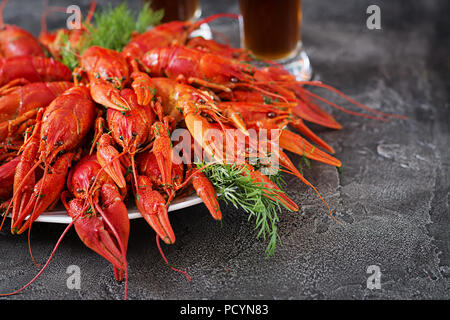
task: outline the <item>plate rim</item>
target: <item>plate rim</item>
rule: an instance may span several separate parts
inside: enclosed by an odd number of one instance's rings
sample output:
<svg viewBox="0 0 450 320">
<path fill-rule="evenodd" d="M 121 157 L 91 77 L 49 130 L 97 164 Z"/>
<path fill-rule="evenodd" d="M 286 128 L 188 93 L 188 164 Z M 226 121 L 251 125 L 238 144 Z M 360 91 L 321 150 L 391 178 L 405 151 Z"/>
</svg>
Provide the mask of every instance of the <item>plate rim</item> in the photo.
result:
<svg viewBox="0 0 450 320">
<path fill-rule="evenodd" d="M 34 222 L 51 223 L 64 224 L 68 224 L 72 221 L 71 217 L 67 215 L 67 211 L 65 209 L 61 210 L 57 210 L 45 212 L 40 215 Z M 199 204 L 203 202 L 201 198 L 197 194 L 194 194 L 176 199 L 170 204 L 168 208 L 168 212 L 176 211 Z M 128 208 L 128 215 L 130 220 L 141 218 L 143 217 L 137 208 L 133 207 L 134 208 Z"/>
</svg>

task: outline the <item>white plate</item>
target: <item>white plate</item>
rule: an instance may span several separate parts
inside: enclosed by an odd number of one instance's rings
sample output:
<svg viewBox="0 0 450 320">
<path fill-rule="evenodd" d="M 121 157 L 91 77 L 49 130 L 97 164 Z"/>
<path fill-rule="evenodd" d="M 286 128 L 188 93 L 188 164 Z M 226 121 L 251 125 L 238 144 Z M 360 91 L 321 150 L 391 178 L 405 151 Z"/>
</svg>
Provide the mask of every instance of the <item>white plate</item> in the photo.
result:
<svg viewBox="0 0 450 320">
<path fill-rule="evenodd" d="M 38 217 L 35 221 L 36 222 L 55 223 L 68 224 L 73 220 L 67 214 L 65 209 L 56 209 L 50 212 L 45 212 Z M 179 210 L 188 207 L 196 205 L 203 201 L 195 194 L 183 197 L 173 200 L 171 204 L 168 209 L 169 212 Z M 129 216 L 130 221 L 132 219 L 142 218 L 142 216 L 136 207 L 128 210 Z"/>
</svg>

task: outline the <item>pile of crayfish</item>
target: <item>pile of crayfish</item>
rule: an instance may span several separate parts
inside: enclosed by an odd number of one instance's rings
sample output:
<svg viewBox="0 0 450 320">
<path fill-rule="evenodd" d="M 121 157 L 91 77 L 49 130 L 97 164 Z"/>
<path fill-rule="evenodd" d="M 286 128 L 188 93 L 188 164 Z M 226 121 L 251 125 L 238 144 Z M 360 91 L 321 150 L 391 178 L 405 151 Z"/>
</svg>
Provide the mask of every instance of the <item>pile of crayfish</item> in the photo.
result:
<svg viewBox="0 0 450 320">
<path fill-rule="evenodd" d="M 291 74 L 275 63 L 262 67 L 253 66 L 250 52 L 211 40 L 189 36 L 202 24 L 232 14 L 218 14 L 196 22 L 176 21 L 158 25 L 143 33 L 134 33 L 130 41 L 120 52 L 96 46 L 89 47 L 79 57 L 79 66 L 73 71 L 61 62 L 61 35 L 66 35 L 74 48 L 81 38 L 89 35 L 86 29 L 45 31 L 37 38 L 27 31 L 0 21 L 0 197 L 3 214 L 0 230 L 9 216 L 12 234 L 28 233 L 38 217 L 61 203 L 65 207 L 75 229 L 83 243 L 111 263 L 117 280 L 127 278 L 127 263 L 126 256 L 130 227 L 126 203 L 131 199 L 141 214 L 162 241 L 167 244 L 175 243 L 175 235 L 169 220 L 168 207 L 175 197 L 191 190 L 201 198 L 214 219 L 221 220 L 222 216 L 215 188 L 202 171 L 190 158 L 201 151 L 216 163 L 232 163 L 239 153 L 247 160 L 257 147 L 248 131 L 279 129 L 277 138 L 268 136 L 269 153 L 275 154 L 282 171 L 295 175 L 310 187 L 314 188 L 302 175 L 283 150 L 337 167 L 342 163 L 332 155 L 333 148 L 308 128 L 305 121 L 333 129 L 340 129 L 341 125 L 317 103 L 322 102 L 339 109 L 343 108 L 306 89 L 306 85 L 327 88 L 356 105 L 370 111 L 372 115 L 348 111 L 360 115 L 384 120 L 391 115 L 369 109 L 327 85 L 316 81 L 297 81 Z M 267 195 L 294 212 L 299 208 L 259 167 L 245 161 L 234 165 L 242 166 L 254 181 L 273 191 Z M 230 129 L 237 130 L 248 138 L 245 143 L 236 145 L 238 152 L 232 157 L 207 137 L 210 128 L 227 135 Z M 180 156 L 183 161 L 174 162 L 174 143 L 170 136 L 179 127 L 190 132 L 188 147 Z M 3 1 L 1 12 L 8 1 Z"/>
</svg>

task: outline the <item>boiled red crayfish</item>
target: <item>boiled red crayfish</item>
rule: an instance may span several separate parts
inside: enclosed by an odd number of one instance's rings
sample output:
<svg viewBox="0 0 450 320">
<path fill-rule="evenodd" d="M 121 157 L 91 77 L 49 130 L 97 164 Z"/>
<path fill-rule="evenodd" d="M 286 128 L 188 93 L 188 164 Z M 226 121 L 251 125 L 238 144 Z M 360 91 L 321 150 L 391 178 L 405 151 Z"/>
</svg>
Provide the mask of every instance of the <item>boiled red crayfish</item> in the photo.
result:
<svg viewBox="0 0 450 320">
<path fill-rule="evenodd" d="M 9 0 L 3 0 L 0 6 L 0 57 L 6 58 L 22 56 L 34 56 L 45 57 L 45 53 L 38 40 L 29 32 L 17 26 L 13 25 L 8 25 L 4 23 L 3 18 L 3 11 Z"/>
<path fill-rule="evenodd" d="M 14 130 L 27 120 L 35 118 L 38 109 L 47 107 L 55 98 L 74 85 L 70 82 L 38 82 L 32 83 L 22 86 L 13 87 L 3 92 L 3 96 L 0 97 L 0 141 L 4 141 L 8 136 L 14 134 Z"/>
<path fill-rule="evenodd" d="M 51 12 L 59 12 L 66 13 L 67 9 L 63 7 L 49 6 L 48 4 L 48 0 L 45 0 L 45 10 L 42 15 L 41 20 L 41 31 L 38 39 L 41 45 L 46 48 L 53 58 L 61 61 L 62 54 L 62 50 L 71 50 L 75 53 L 79 53 L 84 46 L 87 39 L 88 33 L 87 27 L 90 23 L 96 7 L 96 1 L 92 1 L 91 4 L 88 15 L 79 28 L 75 28 L 71 29 L 63 28 L 52 31 L 48 31 L 46 21 L 47 15 Z M 67 37 L 69 48 L 64 47 L 63 41 Z"/>
<path fill-rule="evenodd" d="M 236 165 L 256 184 L 267 190 L 265 197 L 292 211 L 298 211 L 299 207 L 263 171 L 262 159 L 273 157 L 279 165 L 278 170 L 294 175 L 317 192 L 320 198 L 326 203 L 312 184 L 306 180 L 282 149 L 339 168 L 342 162 L 329 154 L 335 150 L 311 130 L 305 121 L 333 129 L 342 129 L 341 124 L 320 106 L 320 102 L 355 115 L 384 120 L 395 116 L 368 108 L 328 85 L 314 81 L 298 81 L 284 69 L 272 62 L 262 69 L 252 65 L 250 52 L 213 41 L 189 37 L 201 24 L 222 17 L 237 17 L 232 14 L 218 14 L 195 22 L 172 22 L 157 26 L 141 34 L 135 33 L 121 52 L 95 46 L 88 47 L 79 57 L 79 67 L 72 74 L 69 68 L 56 60 L 43 56 L 41 47 L 34 37 L 17 27 L 4 24 L 0 18 L 0 160 L 0 209 L 5 210 L 1 226 L 11 210 L 11 233 L 29 232 L 34 221 L 61 200 L 72 220 L 58 242 L 50 258 L 31 283 L 47 266 L 62 238 L 72 225 L 83 243 L 111 263 L 117 280 L 127 279 L 128 264 L 126 255 L 130 230 L 126 201 L 131 198 L 156 235 L 167 244 L 174 244 L 176 237 L 169 218 L 168 207 L 179 194 L 195 191 L 203 201 L 214 219 L 221 220 L 222 216 L 215 187 L 202 170 L 213 164 Z M 78 31 L 59 30 L 47 33 L 44 22 L 39 42 L 56 58 L 61 58 L 61 38 L 68 37 L 70 46 L 77 52 L 88 33 L 85 27 Z M 372 114 L 349 111 L 305 88 L 311 86 L 327 89 Z M 181 127 L 187 135 L 177 142 L 174 137 Z M 89 23 L 95 6 L 95 1 L 84 24 Z M 197 158 L 210 161 L 204 165 L 194 163 Z M 0 7 L 1 14 L 8 0 L 4 0 Z M 48 7 L 43 19 L 48 12 L 60 9 Z"/>
<path fill-rule="evenodd" d="M 112 263 L 117 280 L 122 280 L 127 268 L 126 256 L 130 227 L 127 208 L 123 200 L 126 194 L 124 189 L 120 190 L 109 176 L 103 171 L 101 166 L 95 156 L 84 156 L 70 171 L 67 181 L 69 191 L 76 197 L 67 204 L 67 193 L 62 195 L 62 199 L 69 215 L 73 220 L 77 234 L 86 246 L 99 254 Z"/>
<path fill-rule="evenodd" d="M 87 87 L 74 87 L 67 90 L 56 98 L 52 102 L 45 110 L 40 109 L 32 135 L 24 144 L 21 159 L 16 168 L 14 178 L 14 190 L 11 205 L 13 206 L 11 226 L 11 232 L 22 233 L 52 204 L 59 199 L 59 194 L 63 189 L 68 171 L 76 149 L 81 146 L 94 121 L 94 104 L 91 99 Z M 44 172 L 42 178 L 36 183 L 34 175 L 35 170 L 40 164 L 44 164 Z"/>
</svg>

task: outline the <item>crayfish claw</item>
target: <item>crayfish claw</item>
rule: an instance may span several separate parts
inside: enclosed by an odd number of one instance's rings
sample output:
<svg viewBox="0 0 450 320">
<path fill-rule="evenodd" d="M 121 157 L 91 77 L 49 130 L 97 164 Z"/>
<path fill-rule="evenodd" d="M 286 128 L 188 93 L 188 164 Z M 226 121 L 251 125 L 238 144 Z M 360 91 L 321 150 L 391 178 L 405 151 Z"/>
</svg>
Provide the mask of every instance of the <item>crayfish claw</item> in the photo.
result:
<svg viewBox="0 0 450 320">
<path fill-rule="evenodd" d="M 217 194 L 212 184 L 201 171 L 197 171 L 199 172 L 194 173 L 192 177 L 192 184 L 197 194 L 202 200 L 209 211 L 212 217 L 216 220 L 222 220 L 222 212 L 221 212 L 217 197 Z"/>
<path fill-rule="evenodd" d="M 126 99 L 125 99 L 120 95 L 120 91 L 112 86 L 113 85 L 100 80 L 90 84 L 90 90 L 92 98 L 97 103 L 109 108 L 122 112 L 130 110 L 130 106 Z"/>
<path fill-rule="evenodd" d="M 136 204 L 141 214 L 161 239 L 167 244 L 173 244 L 175 241 L 175 236 L 169 220 L 166 204 L 165 200 L 159 192 L 155 190 L 152 190 L 151 184 L 152 184 L 150 179 L 144 176 L 138 176 L 138 182 L 136 200 Z"/>
<path fill-rule="evenodd" d="M 136 71 L 132 73 L 131 77 L 133 81 L 131 85 L 137 97 L 137 101 L 139 105 L 148 105 L 152 100 L 155 95 L 156 91 L 155 87 L 151 84 L 151 78 L 146 74 L 142 72 Z"/>
<path fill-rule="evenodd" d="M 114 181 L 117 185 L 121 189 L 126 187 L 126 182 L 123 174 L 122 167 L 120 160 L 120 155 L 113 145 L 111 136 L 107 134 L 103 134 L 100 138 L 98 142 L 97 151 L 97 160 L 107 173 Z"/>
<path fill-rule="evenodd" d="M 79 237 L 86 246 L 109 261 L 114 267 L 120 270 L 125 270 L 127 263 L 119 247 L 116 239 L 112 238 L 110 233 L 107 230 L 102 220 L 95 215 L 87 211 L 84 205 L 84 201 L 80 199 L 74 199 L 69 202 L 68 213 L 73 219 L 76 231 Z"/>
</svg>

